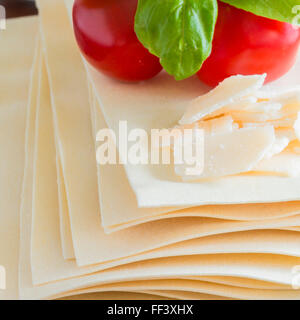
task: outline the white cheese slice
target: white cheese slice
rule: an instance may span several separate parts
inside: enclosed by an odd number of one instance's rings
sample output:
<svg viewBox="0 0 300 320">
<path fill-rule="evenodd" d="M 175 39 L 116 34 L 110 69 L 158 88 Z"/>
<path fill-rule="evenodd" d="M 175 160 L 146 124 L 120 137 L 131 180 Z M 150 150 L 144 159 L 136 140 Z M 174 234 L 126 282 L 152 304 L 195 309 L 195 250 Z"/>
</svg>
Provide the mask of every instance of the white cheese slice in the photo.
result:
<svg viewBox="0 0 300 320">
<path fill-rule="evenodd" d="M 239 111 L 235 111 L 231 113 L 232 118 L 236 121 L 243 122 L 265 122 L 267 121 L 278 120 L 282 118 L 282 114 L 281 113 L 277 111 L 269 112 L 255 112 Z"/>
<path fill-rule="evenodd" d="M 277 112 L 281 110 L 283 105 L 281 103 L 275 102 L 274 103 L 267 101 L 263 101 L 265 102 L 259 102 L 251 104 L 247 107 L 245 111 L 258 112 L 267 112 L 265 113 L 273 112 Z"/>
<path fill-rule="evenodd" d="M 279 128 L 275 130 L 276 137 L 281 138 L 285 137 L 289 139 L 290 142 L 296 140 L 297 138 L 295 134 L 295 131 L 291 128 Z"/>
<path fill-rule="evenodd" d="M 234 126 L 233 120 L 231 116 L 226 116 L 222 117 L 213 119 L 207 121 L 199 122 L 199 127 L 204 129 L 207 133 L 214 134 L 221 134 L 230 132 L 233 130 Z"/>
<path fill-rule="evenodd" d="M 276 89 L 276 90 L 266 87 L 263 89 L 257 91 L 255 95 L 258 99 L 269 100 L 273 102 L 278 102 L 284 104 L 296 102 L 300 103 L 300 86 L 294 86 L 296 87 L 291 87 L 285 88 L 281 90 Z"/>
<path fill-rule="evenodd" d="M 300 142 L 299 140 L 295 140 L 293 141 L 292 141 L 286 149 L 287 152 L 290 152 L 298 154 L 300 153 Z"/>
<path fill-rule="evenodd" d="M 204 170 L 200 175 L 196 176 L 186 175 L 186 168 L 190 168 L 185 164 L 175 166 L 175 173 L 180 176 L 181 176 L 184 181 L 189 181 L 210 178 L 214 178 L 237 174 L 250 171 L 262 159 L 273 144 L 275 140 L 274 128 L 271 125 L 259 128 L 252 128 L 236 130 L 228 133 L 211 135 L 212 134 L 205 135 L 204 164 Z"/>
<path fill-rule="evenodd" d="M 277 137 L 276 136 L 275 141 L 268 151 L 266 153 L 264 158 L 267 159 L 269 159 L 278 154 L 282 152 L 288 146 L 290 141 L 289 138 L 285 137 Z"/>
<path fill-rule="evenodd" d="M 291 118 L 285 118 L 283 119 L 273 120 L 265 122 L 243 122 L 242 127 L 243 125 L 243 128 L 263 127 L 266 125 L 270 125 L 277 129 L 278 128 L 293 128 L 293 127 L 295 123 L 295 119 Z"/>
<path fill-rule="evenodd" d="M 290 142 L 294 141 L 296 138 L 295 134 L 293 129 L 287 128 L 280 128 L 275 130 L 275 140 L 273 144 L 270 148 L 266 153 L 264 159 L 268 159 L 280 153 L 286 149 L 289 146 Z M 249 128 L 262 127 L 266 125 L 262 123 L 260 127 L 257 123 L 256 123 L 247 124 L 250 126 L 246 126 Z"/>
<path fill-rule="evenodd" d="M 249 109 L 253 106 L 257 104 L 257 98 L 253 96 L 249 96 L 229 104 L 211 113 L 203 118 L 204 120 L 214 118 L 219 116 L 222 115 L 230 113 L 234 111 L 239 111 Z"/>
<path fill-rule="evenodd" d="M 299 111 L 298 116 L 294 124 L 293 128 L 296 136 L 299 141 L 300 139 L 300 113 Z"/>
<path fill-rule="evenodd" d="M 274 173 L 285 176 L 292 177 L 296 177 L 300 176 L 300 155 L 288 152 L 284 152 L 284 153 L 279 154 L 269 159 L 265 159 L 261 161 L 254 167 L 254 171 Z"/>
<path fill-rule="evenodd" d="M 284 116 L 285 117 L 289 117 L 297 115 L 300 110 L 300 104 L 296 103 L 285 104 L 281 111 Z"/>
<path fill-rule="evenodd" d="M 182 118 L 179 122 L 181 124 L 189 124 L 197 121 L 230 104 L 235 103 L 245 97 L 253 95 L 256 91 L 262 87 L 266 77 L 266 75 L 261 75 L 245 76 L 239 75 L 237 76 L 233 76 L 226 79 L 222 82 L 217 87 L 206 94 L 197 98 L 191 102 Z"/>
<path fill-rule="evenodd" d="M 173 147 L 175 141 L 182 138 L 184 134 L 185 130 L 192 130 L 194 135 L 195 134 L 197 129 L 205 129 L 205 127 L 201 124 L 197 122 L 196 123 L 184 125 L 178 125 L 173 128 L 167 129 L 163 129 L 159 130 L 159 140 L 157 145 L 153 144 L 156 140 L 152 140 L 152 147 L 155 148 L 165 148 Z"/>
<path fill-rule="evenodd" d="M 219 134 L 231 132 L 234 128 L 233 120 L 231 116 L 226 116 L 222 117 L 204 121 L 199 121 L 192 124 L 180 125 L 168 130 L 162 130 L 160 134 L 160 142 L 159 147 L 173 147 L 175 139 L 180 139 L 183 135 L 185 130 L 194 130 L 194 134 L 196 133 L 196 129 L 202 129 L 208 134 Z M 169 135 L 173 139 L 166 139 Z"/>
</svg>

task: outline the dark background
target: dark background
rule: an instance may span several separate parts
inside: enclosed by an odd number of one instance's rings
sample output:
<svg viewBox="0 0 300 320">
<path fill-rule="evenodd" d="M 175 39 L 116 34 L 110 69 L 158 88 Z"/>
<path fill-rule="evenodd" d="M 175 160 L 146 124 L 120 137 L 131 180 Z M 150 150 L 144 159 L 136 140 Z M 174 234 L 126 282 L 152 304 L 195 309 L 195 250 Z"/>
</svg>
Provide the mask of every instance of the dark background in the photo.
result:
<svg viewBox="0 0 300 320">
<path fill-rule="evenodd" d="M 4 6 L 6 10 L 6 18 L 10 18 L 22 16 L 26 16 L 33 15 L 37 14 L 37 10 L 34 1 L 28 0 L 0 0 L 0 5 Z"/>
</svg>

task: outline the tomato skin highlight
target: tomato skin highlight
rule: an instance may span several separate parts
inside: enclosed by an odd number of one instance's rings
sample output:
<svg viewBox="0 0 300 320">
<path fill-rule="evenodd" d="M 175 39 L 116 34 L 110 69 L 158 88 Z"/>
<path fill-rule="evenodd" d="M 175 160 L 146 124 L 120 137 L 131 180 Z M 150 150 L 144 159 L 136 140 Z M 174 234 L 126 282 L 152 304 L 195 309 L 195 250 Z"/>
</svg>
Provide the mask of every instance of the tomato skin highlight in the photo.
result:
<svg viewBox="0 0 300 320">
<path fill-rule="evenodd" d="M 267 77 L 266 82 L 270 82 L 279 78 L 289 71 L 296 61 L 300 40 L 300 29 L 289 24 L 254 15 L 254 14 L 236 8 L 219 1 L 219 14 L 216 26 L 211 55 L 204 63 L 197 75 L 201 81 L 211 86 L 216 86 L 227 77 L 239 74 L 246 75 L 267 73 Z"/>
<path fill-rule="evenodd" d="M 90 64 L 103 73 L 109 76 L 122 81 L 140 81 L 147 80 L 157 75 L 162 69 L 158 58 L 151 54 L 139 41 L 134 31 L 134 19 L 137 7 L 138 0 L 76 0 L 73 9 L 73 24 L 75 36 L 82 53 Z"/>
</svg>

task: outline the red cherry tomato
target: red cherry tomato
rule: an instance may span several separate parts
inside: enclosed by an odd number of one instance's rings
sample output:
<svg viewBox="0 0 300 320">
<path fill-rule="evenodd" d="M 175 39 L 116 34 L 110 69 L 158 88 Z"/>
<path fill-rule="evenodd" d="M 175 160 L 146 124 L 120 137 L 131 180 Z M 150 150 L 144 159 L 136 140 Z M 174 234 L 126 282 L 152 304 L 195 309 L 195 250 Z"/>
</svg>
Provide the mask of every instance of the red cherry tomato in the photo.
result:
<svg viewBox="0 0 300 320">
<path fill-rule="evenodd" d="M 198 73 L 198 77 L 208 85 L 215 86 L 227 77 L 238 74 L 246 75 L 267 73 L 267 82 L 273 81 L 284 75 L 293 66 L 295 62 L 300 41 L 300 29 L 295 27 L 290 24 L 280 22 L 255 15 L 220 2 L 219 5 L 219 14 L 214 37 L 212 52 Z"/>
<path fill-rule="evenodd" d="M 148 52 L 138 40 L 134 31 L 134 19 L 137 7 L 138 0 L 76 0 L 73 9 L 73 21 L 75 36 L 82 52 L 88 61 L 97 69 L 109 76 L 124 81 L 140 81 L 150 79 L 159 73 L 162 69 L 158 58 Z"/>
</svg>

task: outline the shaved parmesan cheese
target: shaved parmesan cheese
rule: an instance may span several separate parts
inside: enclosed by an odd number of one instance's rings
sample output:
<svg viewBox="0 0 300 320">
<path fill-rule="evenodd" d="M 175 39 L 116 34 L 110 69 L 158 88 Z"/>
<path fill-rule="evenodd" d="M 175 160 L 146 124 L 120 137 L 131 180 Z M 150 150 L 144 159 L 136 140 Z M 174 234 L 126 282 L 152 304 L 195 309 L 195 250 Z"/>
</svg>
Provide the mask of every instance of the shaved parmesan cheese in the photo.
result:
<svg viewBox="0 0 300 320">
<path fill-rule="evenodd" d="M 275 140 L 274 128 L 270 126 L 266 126 L 261 128 L 254 128 L 235 130 L 231 132 L 222 134 L 209 134 L 205 135 L 204 168 L 202 174 L 195 176 L 186 175 L 186 165 L 175 165 L 175 173 L 180 176 L 186 181 L 196 180 L 206 178 L 214 178 L 237 174 L 250 171 L 256 166 L 273 144 Z"/>
<path fill-rule="evenodd" d="M 264 158 L 267 159 L 269 159 L 273 157 L 273 156 L 278 154 L 282 152 L 289 144 L 290 140 L 286 137 L 276 137 L 274 142 L 272 146 L 270 148 L 266 153 Z"/>
<path fill-rule="evenodd" d="M 258 99 L 254 96 L 250 96 L 244 97 L 241 99 L 232 103 L 227 105 L 225 108 L 225 110 L 240 110 L 246 108 L 247 108 L 252 105 L 255 105 L 258 101 Z"/>
<path fill-rule="evenodd" d="M 220 85 L 208 93 L 190 102 L 186 111 L 179 123 L 181 131 L 185 128 L 200 128 L 204 130 L 205 138 L 204 170 L 201 174 L 193 176 L 185 174 L 187 166 L 183 164 L 175 166 L 175 172 L 185 180 L 194 180 L 219 177 L 248 172 L 254 169 L 261 172 L 267 172 L 271 174 L 281 174 L 291 176 L 293 170 L 297 176 L 299 171 L 293 169 L 298 165 L 298 158 L 293 157 L 300 149 L 300 145 L 294 144 L 295 140 L 300 143 L 300 86 L 276 91 L 266 88 L 262 88 L 266 75 L 244 76 L 239 75 L 225 79 Z M 284 167 L 290 164 L 291 168 Z"/>
<path fill-rule="evenodd" d="M 270 148 L 266 153 L 264 159 L 269 159 L 278 154 L 282 152 L 287 148 L 291 141 L 295 140 L 296 137 L 294 131 L 291 129 L 286 128 L 284 129 L 277 129 L 275 132 L 275 140 L 273 144 Z"/>
<path fill-rule="evenodd" d="M 286 152 L 277 155 L 269 159 L 265 159 L 261 161 L 254 167 L 254 171 L 270 172 L 286 176 L 292 177 L 296 177 L 300 176 L 300 155 L 295 154 Z"/>
<path fill-rule="evenodd" d="M 244 122 L 243 124 L 243 128 L 264 127 L 263 126 L 267 125 L 271 125 L 275 128 L 292 128 L 295 122 L 295 119 L 290 118 L 286 118 L 284 119 L 275 120 L 264 122 Z"/>
<path fill-rule="evenodd" d="M 227 105 L 226 106 L 215 111 L 208 115 L 203 118 L 204 120 L 217 117 L 223 114 L 231 113 L 233 111 L 238 111 L 245 110 L 249 108 L 257 103 L 257 98 L 256 98 L 252 96 L 248 96 L 250 97 L 242 98 L 242 99 Z"/>
<path fill-rule="evenodd" d="M 233 129 L 233 120 L 231 116 L 224 116 L 224 117 L 212 119 L 204 122 L 197 122 L 199 123 L 199 127 L 203 128 L 207 133 L 214 134 L 221 134 L 231 132 Z"/>
<path fill-rule="evenodd" d="M 245 97 L 253 95 L 257 90 L 261 88 L 266 78 L 266 73 L 265 75 L 243 76 L 239 75 L 230 77 L 226 79 L 221 83 L 217 87 L 206 94 L 192 101 L 189 106 L 182 118 L 179 122 L 181 124 L 190 124 L 210 115 L 216 111 L 221 109 L 231 104 L 236 103 L 241 100 Z"/>
<path fill-rule="evenodd" d="M 296 102 L 300 103 L 300 86 L 294 86 L 296 87 L 285 88 L 281 90 L 275 89 L 277 90 L 272 90 L 269 88 L 265 88 L 262 90 L 257 91 L 255 95 L 258 99 L 269 100 L 273 102 L 278 102 L 284 104 L 295 102 Z"/>
<path fill-rule="evenodd" d="M 232 118 L 236 121 L 245 122 L 264 122 L 272 120 L 278 120 L 282 118 L 282 116 L 280 112 L 253 112 L 239 111 L 235 111 L 231 113 Z"/>
<path fill-rule="evenodd" d="M 195 130 L 199 128 L 198 122 L 193 124 L 180 126 L 176 126 L 173 128 L 169 129 L 165 129 L 159 130 L 158 134 L 159 138 L 159 145 L 156 146 L 154 142 L 152 140 L 153 147 L 163 147 L 161 148 L 168 147 L 173 147 L 176 140 L 181 139 L 186 129 L 187 130 L 191 130 L 195 132 Z"/>
<path fill-rule="evenodd" d="M 288 104 L 284 105 L 284 107 L 282 109 L 282 113 L 285 117 L 297 115 L 300 110 L 300 104 L 291 103 L 293 104 Z"/>
<path fill-rule="evenodd" d="M 275 133 L 277 138 L 281 138 L 285 137 L 289 139 L 290 142 L 297 139 L 296 134 L 295 136 L 295 131 L 293 129 L 289 128 L 280 128 L 276 129 Z"/>
<path fill-rule="evenodd" d="M 300 152 L 300 142 L 299 140 L 296 140 L 292 141 L 286 149 L 287 152 L 293 152 L 297 154 L 299 154 Z"/>
<path fill-rule="evenodd" d="M 299 141 L 300 139 L 300 113 L 299 111 L 297 119 L 294 124 L 293 128 L 296 136 Z"/>
<path fill-rule="evenodd" d="M 208 134 L 221 134 L 230 132 L 233 130 L 234 126 L 233 120 L 231 116 L 224 116 L 224 117 L 213 119 L 206 121 L 199 121 L 191 124 L 176 126 L 174 128 L 160 131 L 160 147 L 174 147 L 174 140 L 181 138 L 183 135 L 185 130 L 193 130 L 195 135 L 197 129 L 202 129 Z"/>
<path fill-rule="evenodd" d="M 280 103 L 272 103 L 264 101 L 265 102 L 261 102 L 250 104 L 246 109 L 246 111 L 257 112 L 267 112 L 265 113 L 273 112 L 277 112 L 281 110 L 283 105 Z"/>
</svg>

